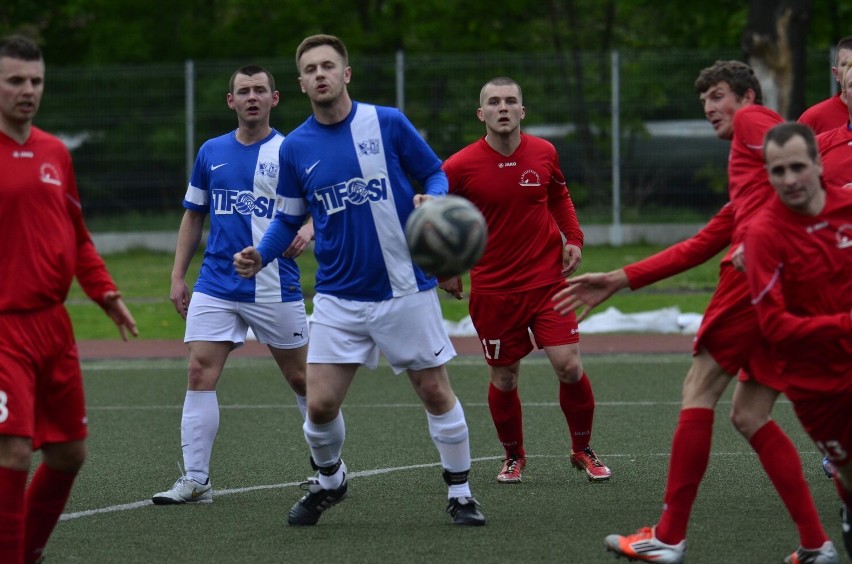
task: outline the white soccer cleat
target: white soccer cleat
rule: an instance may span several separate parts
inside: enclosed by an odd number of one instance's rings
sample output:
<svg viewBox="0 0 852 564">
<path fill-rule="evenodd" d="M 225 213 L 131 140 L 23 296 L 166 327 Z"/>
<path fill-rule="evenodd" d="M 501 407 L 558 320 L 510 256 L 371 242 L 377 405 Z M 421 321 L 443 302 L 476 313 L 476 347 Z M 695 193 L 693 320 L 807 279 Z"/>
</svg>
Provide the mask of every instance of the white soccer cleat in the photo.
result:
<svg viewBox="0 0 852 564">
<path fill-rule="evenodd" d="M 656 538 L 654 529 L 650 527 L 645 527 L 633 534 L 625 536 L 613 534 L 606 537 L 604 543 L 608 551 L 612 552 L 618 556 L 623 556 L 632 561 L 636 560 L 661 564 L 683 564 L 686 550 L 686 544 L 685 540 L 673 545 L 666 544 Z"/>
<path fill-rule="evenodd" d="M 152 500 L 155 505 L 167 505 L 191 503 L 212 503 L 212 485 L 208 479 L 207 484 L 201 484 L 185 476 L 181 476 L 175 483 L 170 490 L 158 493 L 153 496 Z"/>
<path fill-rule="evenodd" d="M 827 540 L 819 549 L 813 550 L 806 550 L 800 546 L 796 551 L 783 560 L 785 564 L 839 564 L 840 561 L 839 556 L 832 542 Z"/>
</svg>

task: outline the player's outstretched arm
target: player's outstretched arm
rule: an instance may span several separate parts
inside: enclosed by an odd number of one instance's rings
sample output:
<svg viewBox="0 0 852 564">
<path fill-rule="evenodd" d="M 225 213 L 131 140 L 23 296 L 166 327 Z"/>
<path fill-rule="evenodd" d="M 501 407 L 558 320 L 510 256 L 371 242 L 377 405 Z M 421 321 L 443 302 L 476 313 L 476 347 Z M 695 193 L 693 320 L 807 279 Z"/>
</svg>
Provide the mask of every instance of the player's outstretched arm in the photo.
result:
<svg viewBox="0 0 852 564">
<path fill-rule="evenodd" d="M 553 308 L 562 315 L 579 310 L 577 317 L 578 322 L 586 318 L 592 309 L 610 297 L 619 290 L 629 286 L 629 280 L 623 268 L 606 273 L 588 273 L 567 280 L 568 286 L 555 294 L 552 299 L 555 303 Z"/>
<path fill-rule="evenodd" d="M 249 246 L 234 255 L 234 266 L 237 273 L 244 278 L 250 278 L 256 275 L 262 269 L 262 259 L 260 254 L 255 247 Z"/>
<path fill-rule="evenodd" d="M 128 340 L 127 332 L 138 338 L 138 329 L 135 320 L 127 307 L 118 291 L 109 291 L 104 294 L 103 298 L 104 308 L 107 314 L 117 326 L 123 340 Z"/>
</svg>

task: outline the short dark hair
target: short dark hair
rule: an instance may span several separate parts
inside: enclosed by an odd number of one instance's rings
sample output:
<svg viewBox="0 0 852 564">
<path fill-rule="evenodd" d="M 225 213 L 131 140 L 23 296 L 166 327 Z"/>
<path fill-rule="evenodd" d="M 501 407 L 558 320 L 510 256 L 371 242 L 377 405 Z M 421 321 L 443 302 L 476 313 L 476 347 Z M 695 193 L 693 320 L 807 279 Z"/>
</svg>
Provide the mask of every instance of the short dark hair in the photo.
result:
<svg viewBox="0 0 852 564">
<path fill-rule="evenodd" d="M 7 57 L 27 61 L 38 61 L 43 59 L 42 52 L 36 43 L 24 36 L 16 34 L 7 37 L 0 40 L 0 57 Z"/>
<path fill-rule="evenodd" d="M 818 147 L 814 131 L 807 125 L 796 122 L 786 122 L 775 126 L 768 131 L 765 136 L 763 145 L 764 155 L 770 142 L 774 143 L 780 147 L 784 146 L 791 139 L 796 136 L 801 137 L 805 142 L 808 154 L 812 161 L 816 162 L 818 159 Z"/>
<path fill-rule="evenodd" d="M 762 91 L 758 80 L 750 66 L 740 61 L 732 60 L 728 61 L 716 61 L 713 65 L 702 70 L 695 82 L 695 89 L 698 94 L 702 94 L 720 82 L 726 82 L 738 98 L 742 98 L 750 88 L 755 92 L 755 104 L 762 104 Z"/>
<path fill-rule="evenodd" d="M 257 65 L 249 65 L 237 69 L 231 76 L 229 82 L 229 93 L 234 94 L 234 84 L 237 75 L 242 74 L 250 77 L 256 74 L 265 74 L 268 78 L 270 90 L 273 92 L 275 91 L 275 83 L 273 75 L 269 71 L 262 67 Z"/>
<path fill-rule="evenodd" d="M 501 86 L 514 86 L 517 88 L 519 97 L 522 101 L 523 98 L 521 86 L 514 79 L 504 76 L 498 76 L 487 81 L 483 86 L 480 92 L 480 106 L 482 103 L 482 93 L 486 87 L 490 85 Z"/>
<path fill-rule="evenodd" d="M 835 50 L 835 63 L 838 64 L 837 58 L 841 49 L 852 50 L 852 35 L 847 35 L 839 40 L 836 45 Z"/>
<path fill-rule="evenodd" d="M 296 56 L 295 60 L 297 69 L 300 71 L 299 62 L 303 54 L 307 51 L 314 48 L 327 45 L 333 48 L 342 58 L 345 66 L 349 66 L 348 57 L 348 52 L 346 47 L 342 40 L 335 36 L 324 34 L 317 34 L 306 38 L 301 42 L 296 51 Z"/>
</svg>

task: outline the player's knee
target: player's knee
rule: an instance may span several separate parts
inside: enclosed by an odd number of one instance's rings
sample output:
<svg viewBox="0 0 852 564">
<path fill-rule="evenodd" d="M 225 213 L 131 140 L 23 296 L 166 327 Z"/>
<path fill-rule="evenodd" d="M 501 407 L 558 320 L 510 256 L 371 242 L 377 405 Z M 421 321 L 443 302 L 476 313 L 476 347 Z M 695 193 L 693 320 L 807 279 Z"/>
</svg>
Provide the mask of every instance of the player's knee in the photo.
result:
<svg viewBox="0 0 852 564">
<path fill-rule="evenodd" d="M 44 445 L 42 449 L 44 463 L 50 468 L 59 472 L 74 473 L 78 472 L 85 462 L 87 455 L 87 447 L 85 442 L 81 440 L 64 443 L 55 443 Z"/>
<path fill-rule="evenodd" d="M 732 409 L 730 415 L 730 419 L 733 425 L 738 432 L 747 438 L 753 436 L 763 425 L 767 423 L 769 419 L 768 415 L 739 407 L 735 405 Z"/>
<path fill-rule="evenodd" d="M 214 391 L 219 378 L 219 372 L 213 369 L 208 365 L 197 360 L 191 360 L 188 365 L 188 389 L 196 391 Z"/>
<path fill-rule="evenodd" d="M 557 376 L 560 381 L 568 384 L 572 384 L 578 382 L 582 378 L 583 372 L 582 364 L 578 358 L 573 358 L 568 361 L 563 363 L 555 368 Z"/>
<path fill-rule="evenodd" d="M 28 471 L 32 462 L 32 445 L 29 439 L 22 437 L 4 436 L 0 436 L 0 467 L 18 471 Z"/>
<path fill-rule="evenodd" d="M 288 384 L 295 393 L 301 396 L 306 396 L 306 380 L 304 372 L 293 371 L 289 371 L 283 374 L 283 375 Z"/>
</svg>

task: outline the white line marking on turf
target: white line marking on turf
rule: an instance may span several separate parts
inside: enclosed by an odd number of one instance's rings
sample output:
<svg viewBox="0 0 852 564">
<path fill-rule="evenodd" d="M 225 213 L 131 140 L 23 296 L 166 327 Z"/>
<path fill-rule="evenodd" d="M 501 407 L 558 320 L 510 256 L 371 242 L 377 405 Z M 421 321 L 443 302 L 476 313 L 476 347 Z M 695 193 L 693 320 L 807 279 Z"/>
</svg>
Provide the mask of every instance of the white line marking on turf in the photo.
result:
<svg viewBox="0 0 852 564">
<path fill-rule="evenodd" d="M 59 521 L 65 521 L 123 511 L 138 509 L 154 505 L 150 499 L 141 501 L 61 514 Z M 237 488 L 219 489 L 214 490 L 214 497 L 247 493 L 264 490 L 298 487 L 305 482 L 288 482 L 279 484 L 267 484 Z M 393 467 L 377 468 L 378 469 L 351 472 L 348 478 L 368 477 L 397 472 L 436 467 L 440 467 L 440 462 Z M 604 453 L 604 458 L 622 458 L 669 457 L 671 453 L 616 454 L 610 453 Z M 746 452 L 712 452 L 711 457 L 755 456 L 755 452 L 750 451 Z M 471 458 L 471 462 L 502 460 L 503 456 L 488 456 L 484 457 Z M 568 458 L 564 453 L 556 455 L 527 455 L 528 458 Z M 801 454 L 814 455 L 816 451 L 806 452 L 801 450 Z"/>
<path fill-rule="evenodd" d="M 82 364 L 84 372 L 116 371 L 150 371 L 161 370 L 185 372 L 187 359 L 108 359 L 106 360 L 84 360 Z M 683 364 L 686 370 L 689 366 L 691 357 L 684 353 L 634 354 L 608 353 L 586 355 L 584 364 L 592 365 L 605 364 L 627 365 L 644 364 Z M 236 367 L 245 366 L 264 365 L 275 371 L 274 363 L 271 356 L 254 358 L 234 357 L 229 359 L 227 365 Z M 457 356 L 447 364 L 452 375 L 452 366 L 480 366 L 486 371 L 487 366 L 481 357 L 473 355 Z M 523 359 L 522 366 L 536 366 L 549 365 L 549 360 L 542 354 L 536 354 Z M 388 366 L 383 356 L 380 361 L 380 366 Z"/>
<path fill-rule="evenodd" d="M 175 404 L 171 405 L 137 405 L 87 406 L 87 411 L 93 412 L 100 411 L 146 411 L 179 410 L 183 408 L 183 404 Z M 627 406 L 642 407 L 679 406 L 681 401 L 599 401 L 595 403 L 597 407 L 623 407 Z M 423 409 L 422 403 L 401 403 L 359 404 L 344 404 L 344 410 L 363 409 Z M 220 404 L 219 410 L 236 410 L 297 409 L 297 405 L 285 404 Z M 523 402 L 524 407 L 540 407 L 551 408 L 560 406 L 557 402 Z M 488 407 L 488 403 L 480 402 L 463 402 L 464 408 L 481 408 Z M 782 398 L 775 402 L 781 405 L 790 404 L 789 400 Z M 720 400 L 717 405 L 730 405 L 732 400 Z"/>
</svg>

